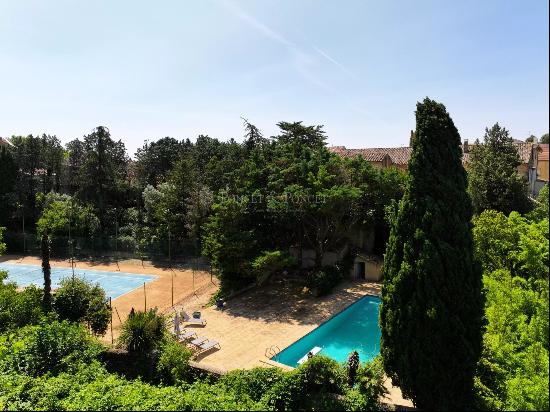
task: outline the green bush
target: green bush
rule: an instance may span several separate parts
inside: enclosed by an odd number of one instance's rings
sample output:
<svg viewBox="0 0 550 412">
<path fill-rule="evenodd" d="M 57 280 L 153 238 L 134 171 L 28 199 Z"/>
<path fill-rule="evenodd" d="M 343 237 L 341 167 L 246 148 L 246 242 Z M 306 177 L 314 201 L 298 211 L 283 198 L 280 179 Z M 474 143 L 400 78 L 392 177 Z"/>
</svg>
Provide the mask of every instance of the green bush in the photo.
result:
<svg viewBox="0 0 550 412">
<path fill-rule="evenodd" d="M 355 382 L 354 388 L 360 395 L 362 399 L 362 410 L 377 410 L 379 407 L 379 399 L 388 393 L 384 385 L 384 371 L 382 361 L 379 356 L 372 361 L 364 364 L 359 368 Z"/>
<path fill-rule="evenodd" d="M 31 285 L 20 291 L 17 290 L 17 286 L 14 282 L 4 283 L 8 273 L 0 271 L 0 333 L 10 329 L 17 328 L 33 324 L 37 324 L 44 315 L 41 304 L 43 291 L 39 288 Z"/>
<path fill-rule="evenodd" d="M 310 287 L 313 291 L 316 296 L 321 296 L 327 294 L 338 284 L 343 280 L 343 276 L 341 272 L 337 267 L 333 266 L 325 266 L 320 270 L 312 273 L 310 277 L 309 284 Z"/>
<path fill-rule="evenodd" d="M 282 379 L 272 386 L 263 397 L 262 402 L 268 407 L 278 411 L 301 410 L 313 408 L 323 410 L 342 410 L 341 398 L 335 395 L 344 395 L 347 390 L 347 380 L 345 368 L 335 361 L 319 354 L 292 371 L 285 373 Z"/>
<path fill-rule="evenodd" d="M 119 343 L 130 353 L 145 355 L 149 354 L 154 350 L 160 348 L 165 341 L 167 331 L 166 328 L 165 319 L 154 310 L 151 309 L 146 312 L 136 311 L 134 315 L 129 316 L 123 324 L 119 339 Z"/>
<path fill-rule="evenodd" d="M 263 395 L 269 391 L 273 386 L 279 384 L 284 378 L 285 374 L 280 368 L 266 368 L 259 367 L 249 370 L 234 370 L 223 376 L 219 379 L 219 384 L 225 387 L 240 396 L 247 396 L 256 401 L 260 401 Z"/>
<path fill-rule="evenodd" d="M 160 356 L 157 365 L 157 371 L 159 379 L 163 384 L 171 384 L 184 382 L 189 380 L 191 374 L 190 373 L 189 361 L 192 355 L 191 351 L 183 345 L 171 339 L 167 339 L 166 343 L 162 346 Z"/>
<path fill-rule="evenodd" d="M 61 286 L 56 292 L 54 298 L 53 306 L 60 319 L 75 322 L 83 322 L 96 334 L 101 335 L 105 333 L 110 322 L 111 310 L 104 291 L 98 284 L 93 284 L 77 277 L 69 277 L 61 281 Z"/>
<path fill-rule="evenodd" d="M 182 410 L 191 411 L 209 410 L 213 411 L 236 410 L 261 410 L 265 409 L 245 396 L 240 398 L 222 386 L 205 384 L 200 382 L 191 385 L 162 387 L 153 386 L 137 380 L 128 380 L 109 373 L 96 362 L 69 373 L 62 373 L 55 377 L 47 376 L 35 378 L 17 374 L 0 374 L 0 410 L 73 410 L 96 411 L 129 410 Z"/>
<path fill-rule="evenodd" d="M 55 374 L 64 371 L 72 370 L 80 364 L 88 364 L 99 355 L 103 349 L 101 345 L 80 325 L 70 323 L 66 321 L 60 322 L 54 321 L 50 323 L 44 323 L 34 326 L 27 326 L 18 330 L 13 335 L 0 335 L 0 370 L 12 371 L 30 376 L 39 376 L 46 373 Z"/>
<path fill-rule="evenodd" d="M 294 268 L 297 264 L 296 259 L 283 251 L 277 250 L 273 251 L 264 251 L 252 261 L 252 269 L 257 279 L 257 283 L 261 284 L 272 275 L 285 269 Z"/>
<path fill-rule="evenodd" d="M 0 255 L 3 255 L 6 251 L 6 245 L 3 241 L 3 235 L 6 228 L 4 227 L 0 227 Z"/>
</svg>

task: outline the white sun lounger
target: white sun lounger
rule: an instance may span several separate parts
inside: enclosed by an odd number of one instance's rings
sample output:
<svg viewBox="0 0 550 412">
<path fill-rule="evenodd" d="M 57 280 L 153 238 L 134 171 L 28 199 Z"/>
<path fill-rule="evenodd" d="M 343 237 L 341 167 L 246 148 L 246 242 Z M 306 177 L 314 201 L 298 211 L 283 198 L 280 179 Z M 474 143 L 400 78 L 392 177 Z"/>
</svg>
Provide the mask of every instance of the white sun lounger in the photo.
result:
<svg viewBox="0 0 550 412">
<path fill-rule="evenodd" d="M 203 344 L 208 341 L 208 338 L 206 337 L 199 337 L 190 342 L 191 344 L 196 346 L 199 347 Z"/>
<path fill-rule="evenodd" d="M 307 361 L 308 359 L 308 354 L 311 353 L 312 355 L 316 355 L 318 353 L 322 350 L 322 348 L 317 346 L 313 348 L 301 358 L 299 359 L 297 363 L 300 365 Z"/>
<path fill-rule="evenodd" d="M 178 339 L 180 342 L 183 341 L 190 339 L 194 337 L 197 338 L 197 336 L 196 332 L 192 331 L 183 331 L 185 332 L 181 333 Z"/>
<path fill-rule="evenodd" d="M 182 311 L 181 316 L 182 314 L 183 322 L 192 324 L 205 325 L 207 323 L 205 319 L 201 318 L 194 318 L 189 316 L 186 312 Z"/>
<path fill-rule="evenodd" d="M 217 346 L 221 348 L 219 342 L 217 341 L 212 340 L 204 343 L 199 346 L 201 350 L 201 351 L 205 351 L 215 347 Z"/>
</svg>

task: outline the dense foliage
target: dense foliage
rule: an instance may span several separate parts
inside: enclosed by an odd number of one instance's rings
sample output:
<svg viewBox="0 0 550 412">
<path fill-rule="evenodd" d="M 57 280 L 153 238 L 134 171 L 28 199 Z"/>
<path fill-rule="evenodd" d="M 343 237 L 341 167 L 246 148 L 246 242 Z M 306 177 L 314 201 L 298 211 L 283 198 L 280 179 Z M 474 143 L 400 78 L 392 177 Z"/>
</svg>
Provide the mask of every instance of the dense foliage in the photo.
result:
<svg viewBox="0 0 550 412">
<path fill-rule="evenodd" d="M 380 399 L 385 393 L 381 363 L 376 361 L 360 366 L 354 384 L 350 387 L 346 374 L 347 367 L 325 357 L 317 356 L 291 372 L 284 372 L 277 368 L 259 368 L 233 371 L 219 379 L 195 380 L 189 366 L 190 351 L 169 337 L 158 348 L 160 352 L 156 366 L 156 379 L 161 384 L 157 386 L 139 379 L 129 379 L 109 372 L 100 355 L 105 349 L 78 323 L 54 322 L 25 327 L 0 336 L 0 408 L 24 410 L 240 410 L 378 410 Z"/>
<path fill-rule="evenodd" d="M 473 404 L 473 387 L 475 370 L 481 351 L 483 304 L 481 273 L 474 260 L 471 224 L 472 211 L 466 191 L 466 174 L 461 163 L 460 136 L 444 106 L 427 98 L 418 104 L 416 114 L 416 134 L 413 144 L 413 152 L 409 165 L 409 181 L 392 227 L 385 257 L 380 321 L 382 333 L 381 352 L 387 374 L 418 407 L 429 409 L 470 409 Z"/>
<path fill-rule="evenodd" d="M 161 345 L 164 341 L 167 331 L 165 318 L 157 313 L 153 308 L 147 311 L 136 311 L 129 316 L 122 325 L 121 334 L 119 338 L 120 343 L 130 352 L 144 355 L 149 353 Z"/>
<path fill-rule="evenodd" d="M 5 282 L 8 273 L 0 271 L 0 333 L 32 324 L 38 323 L 44 314 L 42 304 L 43 290 L 35 286 L 30 286 L 21 291 L 17 291 L 17 285 L 13 282 Z"/>
<path fill-rule="evenodd" d="M 93 333 L 100 335 L 104 334 L 110 322 L 111 310 L 108 300 L 103 289 L 97 284 L 93 284 L 83 279 L 76 277 L 69 277 L 62 280 L 60 286 L 55 294 L 53 305 L 55 311 L 60 319 L 75 322 L 82 322 L 86 324 Z"/>
<path fill-rule="evenodd" d="M 548 380 L 549 376 L 549 324 L 548 320 L 549 302 L 548 272 L 549 268 L 549 229 L 547 217 L 539 221 L 530 221 L 513 211 L 507 218 L 502 212 L 486 211 L 474 219 L 474 235 L 476 255 L 483 264 L 485 289 L 487 297 L 486 308 L 487 327 L 484 337 L 483 354 L 478 367 L 476 383 L 480 407 L 488 409 L 511 410 L 547 410 L 549 406 Z"/>
<path fill-rule="evenodd" d="M 517 168 L 521 164 L 518 152 L 508 131 L 497 123 L 490 129 L 485 129 L 484 144 L 477 144 L 473 146 L 468 169 L 469 192 L 471 197 L 475 213 L 480 213 L 486 209 L 496 210 L 508 214 L 512 211 L 523 213 L 527 212 L 530 207 L 530 203 L 527 195 L 527 186 L 523 178 L 518 172 Z"/>
</svg>

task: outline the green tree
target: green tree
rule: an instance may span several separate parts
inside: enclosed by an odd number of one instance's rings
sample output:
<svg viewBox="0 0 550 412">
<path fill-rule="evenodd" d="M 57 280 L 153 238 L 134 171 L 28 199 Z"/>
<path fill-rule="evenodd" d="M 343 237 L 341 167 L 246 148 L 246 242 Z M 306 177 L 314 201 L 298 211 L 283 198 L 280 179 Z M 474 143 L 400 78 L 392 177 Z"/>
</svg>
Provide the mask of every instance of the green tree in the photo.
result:
<svg viewBox="0 0 550 412">
<path fill-rule="evenodd" d="M 127 186 L 127 169 L 128 159 L 123 141 L 115 141 L 111 138 L 109 130 L 105 127 L 99 126 L 90 134 L 84 137 L 84 149 L 83 162 L 79 172 L 79 185 L 77 196 L 82 201 L 91 203 L 97 210 L 101 228 L 105 229 L 109 221 L 107 211 L 115 207 L 120 207 L 124 205 L 124 200 L 128 197 L 126 192 Z"/>
<path fill-rule="evenodd" d="M 16 185 L 18 174 L 17 166 L 11 152 L 5 147 L 0 147 L 0 226 L 7 225 L 14 210 L 14 205 L 16 202 Z"/>
<path fill-rule="evenodd" d="M 57 291 L 53 302 L 53 306 L 60 319 L 75 322 L 82 322 L 88 326 L 95 334 L 102 335 L 106 332 L 110 319 L 111 309 L 103 289 L 97 284 L 93 284 L 77 277 L 70 277 L 62 280 L 60 287 Z"/>
<path fill-rule="evenodd" d="M 532 218 L 536 220 L 541 220 L 549 216 L 549 184 L 546 184 L 540 191 L 537 197 L 535 203 L 535 207 L 533 211 L 528 215 Z"/>
<path fill-rule="evenodd" d="M 45 311 L 47 312 L 51 310 L 52 299 L 51 292 L 51 278 L 50 255 L 50 240 L 46 229 L 42 235 L 41 242 L 42 266 L 43 275 L 44 279 L 43 300 L 43 306 Z"/>
<path fill-rule="evenodd" d="M 119 342 L 126 349 L 133 354 L 142 355 L 149 355 L 153 350 L 162 346 L 165 341 L 167 331 L 165 319 L 154 310 L 152 309 L 145 312 L 141 311 L 137 311 L 126 319 L 122 326 Z"/>
<path fill-rule="evenodd" d="M 468 173 L 468 191 L 471 197 L 475 213 L 478 214 L 487 209 L 497 210 L 507 214 L 514 210 L 524 214 L 529 209 L 530 205 L 527 193 L 527 187 L 524 180 L 519 174 L 517 169 L 521 162 L 516 148 L 507 130 L 497 123 L 490 129 L 486 128 L 484 139 L 484 144 L 475 145 L 471 152 Z"/>
<path fill-rule="evenodd" d="M 212 266 L 217 269 L 221 284 L 222 293 L 228 293 L 233 290 L 237 290 L 251 283 L 256 279 L 251 267 L 251 262 L 256 252 L 256 238 L 254 229 L 250 228 L 249 224 L 247 208 L 249 200 L 245 198 L 236 198 L 221 194 L 218 202 L 213 205 L 213 213 L 206 224 L 203 246 L 203 253 L 211 259 Z"/>
<path fill-rule="evenodd" d="M 166 137 L 150 143 L 146 141 L 143 146 L 137 150 L 135 167 L 137 180 L 143 188 L 147 185 L 156 186 L 165 181 L 174 165 L 181 157 L 184 152 L 185 147 L 182 143 L 175 139 L 170 137 Z"/>
<path fill-rule="evenodd" d="M 4 231 L 5 233 L 5 229 L 4 227 L 0 227 L 0 256 L 4 254 L 6 251 L 6 245 L 3 241 Z"/>
<path fill-rule="evenodd" d="M 37 232 L 40 234 L 47 230 L 50 235 L 55 236 L 67 236 L 69 232 L 69 225 L 71 234 L 74 236 L 88 237 L 96 234 L 99 228 L 99 220 L 90 205 L 85 205 L 68 195 L 63 195 L 51 192 L 46 195 L 39 194 L 38 198 L 38 202 L 42 207 L 42 211 L 37 222 Z"/>
<path fill-rule="evenodd" d="M 413 143 L 413 151 L 409 166 L 409 180 L 395 220 L 392 224 L 390 237 L 386 251 L 383 273 L 382 304 L 380 309 L 381 341 L 381 352 L 387 374 L 417 406 L 423 409 L 468 409 L 473 406 L 474 394 L 473 389 L 475 369 L 481 350 L 483 303 L 481 273 L 474 259 L 470 220 L 472 215 L 470 201 L 466 192 L 466 174 L 461 163 L 460 136 L 444 106 L 427 98 L 416 106 L 416 137 Z"/>
<path fill-rule="evenodd" d="M 24 326 L 38 323 L 44 315 L 42 308 L 43 290 L 33 285 L 28 286 L 21 291 L 15 282 L 5 282 L 7 276 L 7 272 L 0 271 L 0 334 L 8 330 L 13 330 Z"/>
<path fill-rule="evenodd" d="M 548 144 L 549 142 L 549 135 L 550 134 L 547 133 L 543 134 L 540 138 L 540 139 L 539 143 L 544 144 Z"/>
<path fill-rule="evenodd" d="M 549 303 L 548 292 L 549 250 L 548 220 L 547 215 L 542 221 L 530 221 L 513 211 L 508 217 L 499 212 L 489 210 L 474 218 L 474 239 L 476 256 L 482 262 L 484 273 L 484 286 L 487 294 L 486 309 L 487 328 L 484 335 L 483 353 L 478 365 L 476 377 L 476 390 L 480 409 L 517 410 L 547 410 L 549 398 L 548 385 L 548 359 L 549 340 L 548 307 Z"/>
</svg>

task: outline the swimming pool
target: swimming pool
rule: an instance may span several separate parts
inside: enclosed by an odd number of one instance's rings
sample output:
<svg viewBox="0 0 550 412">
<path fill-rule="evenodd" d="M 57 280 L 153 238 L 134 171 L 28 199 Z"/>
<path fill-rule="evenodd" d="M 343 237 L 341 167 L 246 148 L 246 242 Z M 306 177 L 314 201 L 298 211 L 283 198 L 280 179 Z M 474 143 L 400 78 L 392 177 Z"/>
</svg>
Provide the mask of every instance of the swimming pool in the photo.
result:
<svg viewBox="0 0 550 412">
<path fill-rule="evenodd" d="M 273 357 L 273 360 L 292 367 L 298 366 L 298 361 L 316 346 L 321 348 L 320 354 L 327 356 L 339 362 L 346 361 L 349 355 L 353 350 L 358 350 L 360 361 L 364 362 L 373 359 L 380 351 L 380 341 L 381 333 L 378 323 L 378 317 L 380 298 L 373 296 L 365 296 L 320 326 Z"/>
<path fill-rule="evenodd" d="M 107 296 L 114 299 L 139 287 L 148 282 L 154 280 L 157 276 L 126 273 L 122 272 L 113 272 L 75 268 L 75 276 L 100 285 L 104 289 Z M 8 272 L 8 276 L 7 281 L 14 281 L 18 286 L 23 287 L 33 284 L 40 287 L 43 287 L 43 275 L 41 266 L 35 265 L 0 263 L 0 271 L 4 270 Z M 51 274 L 52 288 L 59 288 L 61 279 L 72 276 L 72 268 L 51 267 Z"/>
</svg>

